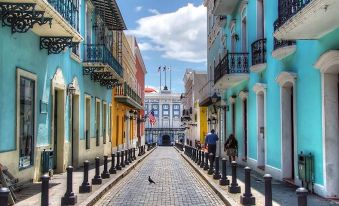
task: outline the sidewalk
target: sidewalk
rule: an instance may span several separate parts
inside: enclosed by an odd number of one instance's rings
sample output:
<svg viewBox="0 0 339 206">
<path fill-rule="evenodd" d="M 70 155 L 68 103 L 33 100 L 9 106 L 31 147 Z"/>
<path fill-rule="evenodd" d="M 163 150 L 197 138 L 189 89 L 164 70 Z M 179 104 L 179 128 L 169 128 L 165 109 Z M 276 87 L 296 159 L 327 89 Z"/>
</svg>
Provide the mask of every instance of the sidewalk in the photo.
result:
<svg viewBox="0 0 339 206">
<path fill-rule="evenodd" d="M 79 187 L 82 183 L 83 179 L 83 168 L 80 168 L 73 172 L 73 191 L 77 196 L 77 205 L 92 205 L 109 189 L 113 186 L 121 179 L 134 169 L 136 165 L 146 158 L 149 154 L 153 152 L 156 148 L 151 149 L 153 150 L 148 151 L 142 156 L 137 156 L 138 151 L 136 154 L 137 159 L 131 163 L 121 170 L 118 170 L 116 174 L 111 174 L 111 178 L 103 180 L 101 185 L 92 185 L 92 192 L 80 194 L 79 191 Z M 61 174 L 57 174 L 52 177 L 50 181 L 49 198 L 49 206 L 61 206 L 61 197 L 65 194 L 66 188 L 67 173 L 63 173 Z M 34 205 L 36 206 L 40 205 L 41 191 L 41 182 L 37 183 L 33 183 L 16 194 L 18 199 L 15 205 L 18 206 L 30 206 Z M 91 163 L 89 173 L 89 181 L 90 183 L 95 174 L 94 159 L 89 163 Z M 100 174 L 102 173 L 104 165 L 101 165 L 100 170 Z M 108 170 L 111 166 L 110 160 L 108 164 Z M 103 164 L 103 157 L 100 162 Z"/>
<path fill-rule="evenodd" d="M 240 206 L 240 197 L 243 193 L 245 188 L 244 181 L 244 167 L 238 165 L 237 172 L 238 183 L 241 188 L 241 193 L 237 194 L 230 194 L 227 190 L 227 186 L 219 186 L 219 180 L 214 180 L 212 176 L 207 174 L 207 172 L 202 169 L 194 162 L 182 152 L 180 152 L 182 157 L 197 171 L 197 173 L 210 183 L 210 185 L 219 195 L 223 195 L 230 202 L 235 202 Z M 276 180 L 272 180 L 273 205 L 278 206 L 297 206 L 297 197 L 295 193 L 297 187 L 289 185 L 283 182 Z M 256 199 L 256 205 L 264 205 L 264 181 L 262 175 L 252 170 L 251 177 L 251 191 L 253 195 Z M 308 206 L 326 206 L 339 205 L 339 203 L 329 200 L 323 198 L 316 195 L 308 195 Z M 231 181 L 231 167 L 229 166 L 229 162 L 227 162 L 227 175 L 229 180 Z"/>
</svg>

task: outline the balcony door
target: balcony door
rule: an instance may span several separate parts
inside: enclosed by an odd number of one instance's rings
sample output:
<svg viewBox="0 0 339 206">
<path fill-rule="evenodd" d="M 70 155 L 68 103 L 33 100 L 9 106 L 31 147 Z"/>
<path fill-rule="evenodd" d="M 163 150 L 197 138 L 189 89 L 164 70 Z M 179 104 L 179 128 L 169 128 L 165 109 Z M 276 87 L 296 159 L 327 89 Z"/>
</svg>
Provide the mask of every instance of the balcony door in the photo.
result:
<svg viewBox="0 0 339 206">
<path fill-rule="evenodd" d="M 265 24 L 264 7 L 264 0 L 257 0 L 257 39 L 263 39 L 265 35 L 265 31 L 264 33 L 265 28 Z"/>
</svg>

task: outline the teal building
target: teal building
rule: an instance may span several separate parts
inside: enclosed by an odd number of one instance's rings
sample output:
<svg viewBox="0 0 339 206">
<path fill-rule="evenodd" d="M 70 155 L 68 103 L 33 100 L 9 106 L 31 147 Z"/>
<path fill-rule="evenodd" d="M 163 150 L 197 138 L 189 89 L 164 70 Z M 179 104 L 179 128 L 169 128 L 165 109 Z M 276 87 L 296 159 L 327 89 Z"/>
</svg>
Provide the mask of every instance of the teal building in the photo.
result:
<svg viewBox="0 0 339 206">
<path fill-rule="evenodd" d="M 299 186 L 303 185 L 318 194 L 325 197 L 334 197 L 339 195 L 339 125 L 338 110 L 339 97 L 338 92 L 339 50 L 339 2 L 334 0 L 219 0 L 211 1 L 205 0 L 204 4 L 208 11 L 208 65 L 209 81 L 213 83 L 210 87 L 211 92 L 202 102 L 204 106 L 209 107 L 209 116 L 217 115 L 219 122 L 217 127 L 223 143 L 230 134 L 235 134 L 239 144 L 237 161 L 241 164 L 250 166 L 261 173 L 270 173 L 277 179 L 286 181 Z M 302 165 L 304 159 L 307 163 L 312 163 L 308 168 L 305 180 Z M 221 100 L 213 104 L 211 101 L 213 93 L 219 96 Z M 310 155 L 314 162 L 308 160 L 304 155 Z M 214 104 L 215 111 L 211 111 Z"/>
<path fill-rule="evenodd" d="M 121 64 L 121 33 L 126 27 L 116 2 L 111 0 L 3 0 L 0 3 L 0 97 L 0 164 L 5 165 L 11 173 L 21 181 L 30 180 L 38 180 L 41 174 L 51 169 L 56 173 L 63 172 L 68 165 L 79 166 L 87 159 L 93 162 L 95 157 L 111 153 L 111 112 L 112 88 L 122 82 L 123 70 Z"/>
</svg>

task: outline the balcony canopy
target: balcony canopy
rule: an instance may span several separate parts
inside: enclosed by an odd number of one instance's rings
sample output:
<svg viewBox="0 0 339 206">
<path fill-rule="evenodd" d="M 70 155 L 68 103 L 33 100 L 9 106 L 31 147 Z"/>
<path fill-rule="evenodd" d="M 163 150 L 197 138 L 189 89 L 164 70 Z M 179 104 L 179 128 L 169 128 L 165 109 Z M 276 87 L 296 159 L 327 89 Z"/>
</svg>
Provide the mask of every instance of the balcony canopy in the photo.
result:
<svg viewBox="0 0 339 206">
<path fill-rule="evenodd" d="M 127 28 L 124 21 L 118 6 L 115 0 L 92 0 L 94 5 L 102 18 L 104 21 L 108 29 L 113 30 L 126 30 Z"/>
</svg>

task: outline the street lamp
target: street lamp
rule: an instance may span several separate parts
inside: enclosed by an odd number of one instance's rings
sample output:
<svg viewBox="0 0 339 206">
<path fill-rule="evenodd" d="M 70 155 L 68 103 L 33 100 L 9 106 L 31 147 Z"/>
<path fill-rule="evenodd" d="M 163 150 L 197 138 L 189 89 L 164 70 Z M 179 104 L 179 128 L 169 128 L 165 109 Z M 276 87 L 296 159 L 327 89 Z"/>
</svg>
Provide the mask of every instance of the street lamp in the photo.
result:
<svg viewBox="0 0 339 206">
<path fill-rule="evenodd" d="M 213 104 L 217 102 L 219 98 L 219 97 L 216 92 L 215 92 L 211 98 Z"/>
</svg>

